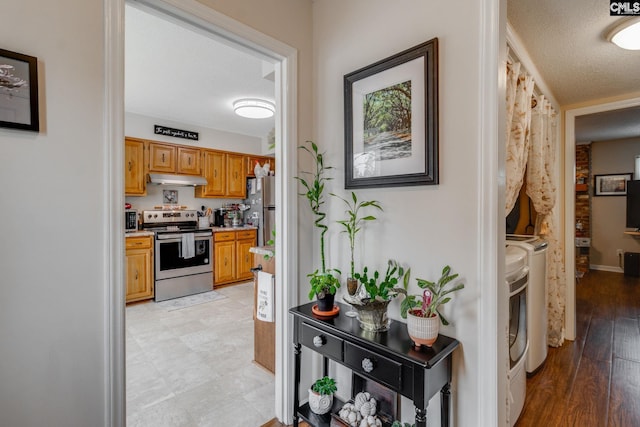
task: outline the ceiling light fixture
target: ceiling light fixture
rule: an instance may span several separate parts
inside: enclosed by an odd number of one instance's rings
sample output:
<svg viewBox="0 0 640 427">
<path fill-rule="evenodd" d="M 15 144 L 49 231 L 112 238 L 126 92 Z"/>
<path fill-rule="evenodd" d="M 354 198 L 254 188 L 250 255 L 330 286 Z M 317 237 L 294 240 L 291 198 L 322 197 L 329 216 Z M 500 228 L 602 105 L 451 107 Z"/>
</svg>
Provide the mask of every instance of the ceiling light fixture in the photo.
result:
<svg viewBox="0 0 640 427">
<path fill-rule="evenodd" d="M 254 98 L 248 98 L 235 101 L 233 105 L 234 112 L 238 115 L 243 117 L 257 119 L 273 117 L 275 110 L 275 105 L 271 102 L 266 100 Z"/>
<path fill-rule="evenodd" d="M 631 17 L 633 18 L 623 20 L 609 31 L 607 36 L 607 40 L 624 49 L 631 50 L 640 50 L 640 18 L 636 17 Z"/>
</svg>

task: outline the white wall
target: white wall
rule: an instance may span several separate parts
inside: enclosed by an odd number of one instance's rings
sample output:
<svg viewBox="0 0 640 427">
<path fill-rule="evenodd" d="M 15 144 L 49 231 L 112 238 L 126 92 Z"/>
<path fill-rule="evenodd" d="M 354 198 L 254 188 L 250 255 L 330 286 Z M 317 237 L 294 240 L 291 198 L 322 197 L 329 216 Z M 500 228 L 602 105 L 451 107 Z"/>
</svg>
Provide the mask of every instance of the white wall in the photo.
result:
<svg viewBox="0 0 640 427">
<path fill-rule="evenodd" d="M 454 326 L 443 327 L 441 332 L 463 342 L 455 357 L 453 390 L 454 412 L 452 425 L 469 426 L 481 425 L 478 419 L 478 377 L 483 367 L 478 365 L 479 354 L 483 350 L 478 327 L 480 290 L 478 256 L 478 219 L 480 204 L 478 193 L 480 145 L 479 98 L 483 82 L 479 81 L 481 14 L 479 3 L 474 1 L 458 2 L 454 8 L 446 1 L 421 1 L 403 0 L 391 2 L 380 0 L 324 0 L 314 2 L 314 47 L 316 112 L 315 116 L 316 142 L 327 152 L 326 163 L 337 167 L 329 191 L 344 195 L 343 75 L 433 38 L 439 38 L 440 185 L 434 186 L 385 188 L 358 190 L 359 199 L 378 199 L 385 209 L 378 222 L 368 225 L 361 235 L 359 260 L 371 267 L 382 269 L 387 259 L 394 258 L 410 266 L 413 278 L 437 279 L 444 264 L 450 264 L 467 285 L 444 310 Z M 348 271 L 347 241 L 334 222 L 329 233 L 329 266 Z M 331 222 L 343 218 L 343 204 L 330 203 L 328 210 Z M 398 302 L 390 305 L 390 317 L 398 319 Z M 413 410 L 404 410 L 403 418 L 411 419 Z M 418 289 L 412 279 L 413 292 Z"/>
<path fill-rule="evenodd" d="M 0 227 L 2 231 L 0 252 L 0 426 L 57 426 L 74 427 L 101 426 L 105 417 L 104 379 L 107 361 L 105 344 L 106 276 L 104 265 L 106 243 L 102 228 L 105 221 L 104 143 L 103 2 L 99 0 L 42 2 L 37 0 L 5 0 L 2 6 L 1 47 L 38 57 L 41 130 L 39 134 L 0 129 L 0 149 L 2 153 Z"/>
</svg>

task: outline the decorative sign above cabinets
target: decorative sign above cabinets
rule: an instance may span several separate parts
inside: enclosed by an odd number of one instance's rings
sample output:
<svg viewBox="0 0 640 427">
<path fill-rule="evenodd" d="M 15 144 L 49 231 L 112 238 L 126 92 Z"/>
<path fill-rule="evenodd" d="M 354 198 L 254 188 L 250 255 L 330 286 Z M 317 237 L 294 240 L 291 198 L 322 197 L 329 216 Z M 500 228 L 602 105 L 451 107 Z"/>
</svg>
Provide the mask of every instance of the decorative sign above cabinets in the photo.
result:
<svg viewBox="0 0 640 427">
<path fill-rule="evenodd" d="M 197 132 L 190 131 L 177 129 L 158 125 L 154 125 L 154 133 L 157 134 L 186 139 L 198 141 L 199 137 L 199 133 Z"/>
</svg>

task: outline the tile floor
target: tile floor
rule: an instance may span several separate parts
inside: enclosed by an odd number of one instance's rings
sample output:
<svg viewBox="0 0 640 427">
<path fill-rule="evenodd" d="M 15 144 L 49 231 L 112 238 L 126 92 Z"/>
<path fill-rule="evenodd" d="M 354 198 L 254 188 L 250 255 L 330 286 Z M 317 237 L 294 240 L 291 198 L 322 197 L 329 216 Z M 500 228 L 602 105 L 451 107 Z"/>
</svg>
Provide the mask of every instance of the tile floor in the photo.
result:
<svg viewBox="0 0 640 427">
<path fill-rule="evenodd" d="M 126 307 L 126 323 L 127 427 L 245 427 L 260 426 L 274 417 L 274 376 L 270 373 L 252 362 L 253 352 L 253 282 L 217 290 L 228 298 L 173 311 L 159 308 L 153 301 L 130 305 Z"/>
</svg>

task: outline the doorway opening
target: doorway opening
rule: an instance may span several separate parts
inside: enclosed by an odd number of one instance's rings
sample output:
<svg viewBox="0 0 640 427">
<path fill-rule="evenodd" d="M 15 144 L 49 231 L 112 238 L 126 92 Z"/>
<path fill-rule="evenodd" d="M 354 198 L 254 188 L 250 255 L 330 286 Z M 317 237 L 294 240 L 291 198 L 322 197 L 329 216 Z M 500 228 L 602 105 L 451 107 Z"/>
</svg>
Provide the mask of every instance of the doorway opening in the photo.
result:
<svg viewBox="0 0 640 427">
<path fill-rule="evenodd" d="M 297 192 L 294 183 L 284 177 L 295 175 L 297 150 L 296 106 L 297 92 L 296 88 L 297 54 L 295 49 L 268 36 L 229 18 L 194 0 L 184 0 L 178 7 L 171 1 L 130 0 L 112 0 L 111 11 L 121 27 L 124 27 L 124 5 L 129 3 L 191 26 L 243 51 L 252 53 L 272 63 L 275 82 L 275 102 L 277 106 L 275 118 L 275 156 L 278 168 L 276 175 L 276 204 L 283 207 L 276 212 L 275 226 L 278 231 L 275 240 L 276 260 L 276 289 L 282 289 L 275 297 L 277 331 L 276 335 L 275 416 L 286 422 L 291 417 L 290 376 L 291 357 L 287 343 L 291 342 L 291 332 L 286 321 L 288 308 L 297 300 L 297 290 L 282 283 L 296 283 L 297 271 Z M 111 392 L 115 403 L 113 417 L 124 421 L 125 384 L 119 378 L 124 379 L 124 329 L 118 326 L 124 324 L 124 292 L 118 285 L 111 289 L 111 305 L 110 309 L 112 330 L 110 346 L 114 361 L 112 369 L 116 378 Z M 123 112 L 124 96 L 118 89 L 123 76 L 118 66 L 124 57 L 123 42 L 125 35 L 121 32 L 109 38 L 109 54 L 114 58 L 113 65 L 108 65 L 110 94 L 113 100 L 108 106 L 115 132 L 125 127 L 118 113 Z M 112 188 L 121 188 L 122 180 L 116 177 L 124 174 L 124 164 L 113 165 Z M 115 253 L 112 262 L 114 272 L 123 271 L 122 251 L 119 256 Z M 115 229 L 110 238 L 120 240 L 122 230 Z M 122 152 L 120 148 L 111 148 L 115 158 Z M 121 278 L 114 283 L 123 285 Z M 123 193 L 121 189 L 119 198 L 123 200 Z M 119 140 L 125 135 L 122 130 Z"/>
<path fill-rule="evenodd" d="M 565 114 L 565 178 L 565 216 L 565 263 L 566 285 L 566 310 L 565 315 L 566 339 L 573 341 L 576 339 L 576 264 L 575 260 L 576 252 L 576 231 L 575 192 L 576 178 L 575 174 L 576 162 L 576 118 L 581 116 L 636 107 L 640 106 L 640 98 L 631 98 L 626 100 L 616 101 L 585 107 L 567 110 Z"/>
</svg>

